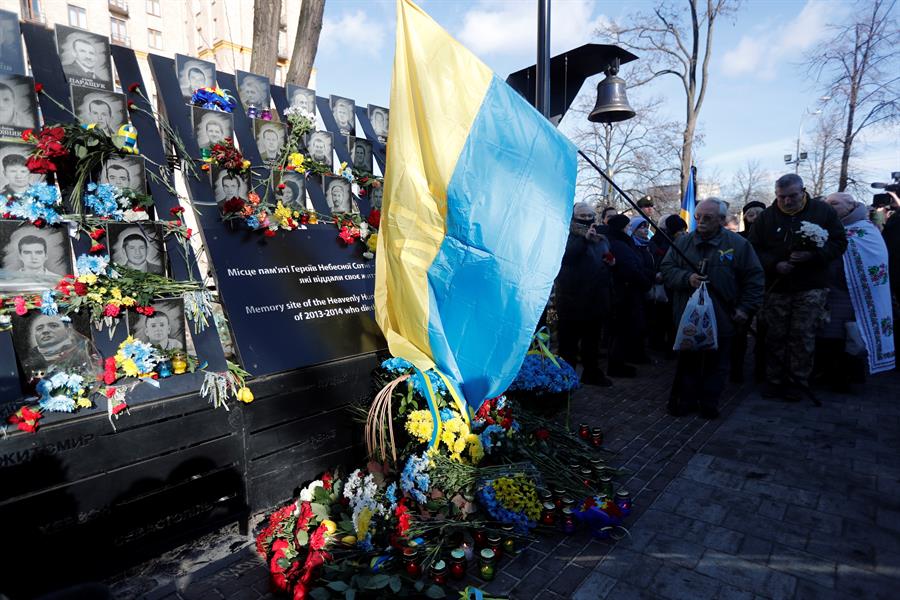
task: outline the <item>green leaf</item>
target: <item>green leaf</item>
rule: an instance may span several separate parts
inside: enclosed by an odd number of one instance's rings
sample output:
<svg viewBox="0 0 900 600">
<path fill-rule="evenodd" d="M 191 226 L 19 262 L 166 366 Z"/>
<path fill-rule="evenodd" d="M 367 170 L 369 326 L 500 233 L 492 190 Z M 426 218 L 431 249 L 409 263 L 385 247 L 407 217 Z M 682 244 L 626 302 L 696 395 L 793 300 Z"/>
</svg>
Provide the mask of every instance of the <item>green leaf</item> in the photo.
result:
<svg viewBox="0 0 900 600">
<path fill-rule="evenodd" d="M 415 589 L 417 592 L 421 592 L 424 588 L 425 583 L 421 580 L 417 580 L 414 585 Z"/>
<path fill-rule="evenodd" d="M 444 589 L 437 585 L 432 585 L 427 588 L 426 592 L 426 596 L 429 598 L 439 599 L 440 598 L 445 598 L 446 596 Z"/>
<path fill-rule="evenodd" d="M 370 579 L 367 585 L 367 589 L 380 589 L 386 587 L 390 583 L 391 577 L 385 574 L 377 574 Z"/>
<path fill-rule="evenodd" d="M 334 581 L 327 584 L 327 587 L 337 592 L 344 592 L 349 588 L 348 584 L 343 581 Z"/>
<path fill-rule="evenodd" d="M 355 598 L 356 590 L 351 588 L 350 588 L 345 591 L 345 600 L 354 600 Z"/>
<path fill-rule="evenodd" d="M 296 535 L 298 544 L 301 546 L 307 546 L 309 539 L 309 534 L 307 531 L 299 530 Z"/>
<path fill-rule="evenodd" d="M 391 590 L 395 593 L 399 593 L 402 587 L 402 582 L 399 576 L 395 575 L 390 578 L 390 583 L 389 583 Z"/>
<path fill-rule="evenodd" d="M 327 507 L 324 505 L 316 502 L 310 503 L 310 507 L 314 514 L 317 520 L 321 522 L 323 520 L 328 519 L 329 515 Z"/>
<path fill-rule="evenodd" d="M 330 493 L 322 487 L 317 487 L 314 492 L 314 501 L 323 505 L 326 506 L 330 503 Z"/>
<path fill-rule="evenodd" d="M 310 590 L 310 597 L 316 600 L 328 600 L 331 596 L 327 590 L 323 587 L 317 587 Z"/>
<path fill-rule="evenodd" d="M 79 145 L 79 146 L 75 148 L 75 154 L 78 159 L 83 159 L 87 157 L 88 151 L 86 147 Z"/>
<path fill-rule="evenodd" d="M 286 558 L 280 558 L 276 561 L 278 565 L 278 566 L 284 569 L 288 569 L 291 565 L 291 561 Z"/>
</svg>

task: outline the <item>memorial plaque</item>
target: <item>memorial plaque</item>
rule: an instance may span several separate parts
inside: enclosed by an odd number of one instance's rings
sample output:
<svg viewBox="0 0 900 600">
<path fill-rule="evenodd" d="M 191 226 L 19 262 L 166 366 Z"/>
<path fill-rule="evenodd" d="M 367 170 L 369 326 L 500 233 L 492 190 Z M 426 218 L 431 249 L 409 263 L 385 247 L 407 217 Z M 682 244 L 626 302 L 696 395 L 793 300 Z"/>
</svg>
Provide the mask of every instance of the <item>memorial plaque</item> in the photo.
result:
<svg viewBox="0 0 900 600">
<path fill-rule="evenodd" d="M 289 104 L 292 107 L 298 108 L 309 113 L 316 114 L 315 90 L 310 89 L 292 84 L 287 84 L 286 89 L 286 93 Z"/>
<path fill-rule="evenodd" d="M 333 95 L 330 98 L 330 103 L 331 111 L 342 136 L 355 136 L 355 102 L 351 99 Z"/>
<path fill-rule="evenodd" d="M 110 92 L 114 89 L 110 57 L 109 38 L 79 29 L 57 24 L 56 29 L 56 42 L 63 70 L 70 84 L 89 88 L 102 89 Z"/>
<path fill-rule="evenodd" d="M 254 122 L 254 134 L 261 159 L 268 164 L 274 163 L 279 157 L 286 140 L 286 127 L 284 123 L 256 119 Z"/>
<path fill-rule="evenodd" d="M 308 208 L 306 197 L 306 180 L 304 174 L 295 172 L 283 172 L 280 179 L 280 183 L 284 184 L 284 188 L 280 190 L 280 200 L 284 206 L 297 210 L 300 210 Z"/>
<path fill-rule="evenodd" d="M 250 182 L 249 175 L 236 174 L 217 166 L 213 166 L 211 173 L 215 200 L 218 205 L 235 197 L 243 199 L 246 199 L 250 190 Z"/>
<path fill-rule="evenodd" d="M 96 353 L 91 343 L 89 319 L 86 314 L 74 314 L 68 320 L 59 315 L 45 315 L 37 311 L 30 311 L 25 316 L 13 316 L 13 343 L 20 363 L 25 374 L 30 377 L 56 369 L 68 371 L 77 370 L 85 373 L 93 371 Z"/>
<path fill-rule="evenodd" d="M 324 181 L 326 202 L 330 214 L 339 213 L 359 212 L 353 204 L 352 190 L 351 183 L 342 177 L 330 176 L 325 176 Z"/>
<path fill-rule="evenodd" d="M 122 94 L 92 88 L 72 85 L 72 103 L 74 111 L 82 124 L 91 124 L 111 137 L 116 135 L 120 126 L 128 122 L 125 99 Z"/>
<path fill-rule="evenodd" d="M 368 116 L 378 140 L 383 144 L 386 144 L 389 126 L 389 109 L 383 107 L 372 105 L 367 105 Z"/>
<path fill-rule="evenodd" d="M 38 115 L 36 98 L 34 94 L 34 83 L 32 78 L 19 75 L 0 74 L 0 137 L 21 139 L 21 134 L 27 129 L 36 129 L 38 125 Z"/>
<path fill-rule="evenodd" d="M 372 209 L 376 209 L 380 211 L 382 207 L 383 193 L 383 187 L 372 187 L 369 193 L 369 199 Z"/>
<path fill-rule="evenodd" d="M 333 166 L 333 153 L 334 143 L 333 136 L 330 132 L 324 131 L 314 131 L 309 134 L 307 142 L 307 148 L 308 156 L 315 161 L 323 163 L 329 166 Z"/>
<path fill-rule="evenodd" d="M 133 156 L 112 156 L 104 162 L 98 182 L 113 185 L 123 190 L 129 189 L 144 194 L 146 190 L 146 171 L 143 157 L 135 155 Z"/>
<path fill-rule="evenodd" d="M 65 228 L 51 227 L 38 228 L 25 221 L 3 220 L 0 224 L 0 250 L 2 250 L 2 267 L 6 272 L 3 278 L 3 290 L 34 291 L 53 288 L 63 276 L 73 272 L 70 243 Z"/>
<path fill-rule="evenodd" d="M 268 78 L 258 75 L 242 71 L 236 71 L 239 97 L 245 108 L 252 106 L 262 109 L 270 107 L 270 83 Z"/>
<path fill-rule="evenodd" d="M 168 351 L 186 349 L 186 337 L 183 299 L 167 299 L 165 300 L 157 300 L 150 305 L 153 309 L 153 313 L 149 315 L 143 315 L 129 310 L 128 319 L 129 334 L 139 340 L 159 347 Z"/>
<path fill-rule="evenodd" d="M 0 10 L 0 74 L 11 74 L 26 75 L 25 66 L 18 15 L 14 12 Z"/>
<path fill-rule="evenodd" d="M 108 234 L 108 244 L 111 262 L 120 265 L 146 273 L 165 275 L 165 261 L 162 226 L 137 223 L 109 223 L 106 227 Z"/>
<path fill-rule="evenodd" d="M 192 119 L 195 137 L 200 148 L 207 148 L 215 144 L 223 142 L 227 138 L 234 138 L 233 116 L 230 114 L 193 106 L 191 110 Z"/>
<path fill-rule="evenodd" d="M 21 142 L 5 141 L 0 141 L 0 196 L 4 197 L 10 195 L 24 192 L 32 184 L 41 182 L 45 179 L 41 174 L 31 173 L 26 166 L 27 159 L 33 147 L 29 144 Z"/>
<path fill-rule="evenodd" d="M 351 137 L 349 140 L 349 149 L 351 153 L 351 167 L 356 170 L 365 173 L 373 173 L 373 147 L 370 141 L 363 138 Z"/>
<path fill-rule="evenodd" d="M 214 63 L 180 54 L 175 54 L 175 66 L 182 94 L 186 102 L 189 102 L 195 91 L 201 88 L 208 87 L 215 87 L 216 83 L 216 69 Z"/>
</svg>

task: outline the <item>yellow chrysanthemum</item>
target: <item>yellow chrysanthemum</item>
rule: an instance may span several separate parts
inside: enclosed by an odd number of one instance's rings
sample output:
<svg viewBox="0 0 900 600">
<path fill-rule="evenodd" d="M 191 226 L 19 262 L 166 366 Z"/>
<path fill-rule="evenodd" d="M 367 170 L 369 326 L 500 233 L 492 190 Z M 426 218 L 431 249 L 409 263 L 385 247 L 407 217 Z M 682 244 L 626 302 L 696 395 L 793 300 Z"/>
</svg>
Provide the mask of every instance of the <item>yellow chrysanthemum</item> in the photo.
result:
<svg viewBox="0 0 900 600">
<path fill-rule="evenodd" d="M 419 441 L 423 442 L 430 441 L 433 428 L 433 423 L 430 412 L 425 410 L 415 410 L 410 413 L 405 424 L 407 431 Z"/>
<path fill-rule="evenodd" d="M 119 287 L 115 287 L 110 290 L 110 294 L 113 299 L 116 300 L 121 300 L 123 296 L 121 291 Z"/>
<path fill-rule="evenodd" d="M 277 223 L 283 227 L 289 228 L 288 220 L 292 218 L 293 214 L 291 209 L 286 207 L 279 201 L 274 211 L 273 216 Z"/>
<path fill-rule="evenodd" d="M 128 376 L 135 376 L 139 375 L 138 369 L 135 363 L 132 359 L 128 358 L 121 362 L 121 366 L 124 373 Z"/>
<path fill-rule="evenodd" d="M 104 301 L 103 300 L 102 296 L 98 293 L 94 292 L 89 292 L 86 296 L 90 301 L 98 303 L 102 303 Z"/>
<path fill-rule="evenodd" d="M 97 280 L 97 276 L 93 274 L 87 274 L 78 277 L 76 281 L 90 285 L 95 284 Z"/>
<path fill-rule="evenodd" d="M 368 532 L 369 527 L 372 514 L 370 509 L 367 507 L 360 512 L 357 523 L 357 538 L 360 539 L 364 538 Z"/>
<path fill-rule="evenodd" d="M 304 164 L 305 158 L 302 154 L 294 152 L 288 156 L 288 162 L 290 166 L 297 170 L 301 170 Z"/>
<path fill-rule="evenodd" d="M 92 402 L 84 396 L 77 397 L 76 403 L 79 408 L 89 408 L 92 406 Z"/>
<path fill-rule="evenodd" d="M 366 244 L 369 251 L 374 252 L 376 251 L 378 234 L 373 232 L 366 240 Z"/>
<path fill-rule="evenodd" d="M 136 304 L 136 300 L 132 297 L 128 296 L 126 296 L 121 299 L 121 303 L 123 306 L 130 307 L 135 305 Z"/>
</svg>

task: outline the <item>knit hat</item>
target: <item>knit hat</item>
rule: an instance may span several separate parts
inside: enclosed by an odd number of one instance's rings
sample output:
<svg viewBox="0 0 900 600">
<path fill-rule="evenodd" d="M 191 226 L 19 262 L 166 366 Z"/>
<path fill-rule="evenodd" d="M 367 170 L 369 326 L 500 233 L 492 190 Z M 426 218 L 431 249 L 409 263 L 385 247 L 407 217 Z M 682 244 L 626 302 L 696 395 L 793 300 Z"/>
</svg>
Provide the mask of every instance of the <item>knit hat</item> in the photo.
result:
<svg viewBox="0 0 900 600">
<path fill-rule="evenodd" d="M 742 214 L 745 214 L 749 210 L 753 208 L 759 208 L 763 209 L 767 208 L 763 202 L 757 201 L 752 201 L 744 205 L 742 209 Z"/>
<path fill-rule="evenodd" d="M 626 231 L 627 235 L 632 235 L 642 224 L 646 224 L 647 222 L 645 218 L 640 216 L 637 216 L 630 219 Z"/>
<path fill-rule="evenodd" d="M 610 218 L 607 223 L 610 229 L 614 231 L 624 231 L 629 224 L 629 218 L 625 215 L 619 214 Z"/>
<path fill-rule="evenodd" d="M 673 236 L 678 232 L 687 230 L 687 223 L 678 215 L 673 214 L 667 217 L 664 222 L 664 228 L 666 232 L 670 237 Z"/>
</svg>

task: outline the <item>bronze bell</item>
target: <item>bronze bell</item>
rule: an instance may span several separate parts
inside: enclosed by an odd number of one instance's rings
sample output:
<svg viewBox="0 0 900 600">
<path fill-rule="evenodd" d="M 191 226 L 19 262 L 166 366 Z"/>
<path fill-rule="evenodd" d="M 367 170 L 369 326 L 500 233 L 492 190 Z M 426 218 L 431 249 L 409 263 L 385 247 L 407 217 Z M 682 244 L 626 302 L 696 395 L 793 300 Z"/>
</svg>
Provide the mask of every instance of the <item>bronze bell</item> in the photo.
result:
<svg viewBox="0 0 900 600">
<path fill-rule="evenodd" d="M 629 104 L 626 94 L 626 84 L 624 80 L 617 76 L 618 69 L 613 67 L 606 71 L 606 77 L 597 85 L 597 100 L 594 108 L 588 116 L 588 120 L 592 122 L 607 123 L 622 121 L 634 117 L 636 113 Z"/>
</svg>

